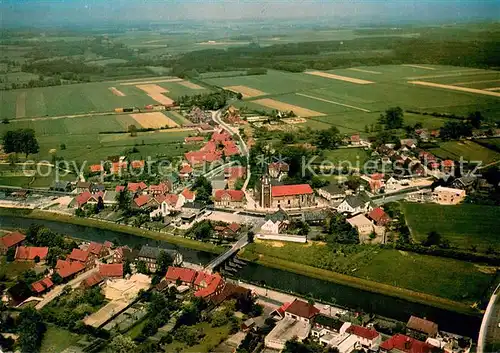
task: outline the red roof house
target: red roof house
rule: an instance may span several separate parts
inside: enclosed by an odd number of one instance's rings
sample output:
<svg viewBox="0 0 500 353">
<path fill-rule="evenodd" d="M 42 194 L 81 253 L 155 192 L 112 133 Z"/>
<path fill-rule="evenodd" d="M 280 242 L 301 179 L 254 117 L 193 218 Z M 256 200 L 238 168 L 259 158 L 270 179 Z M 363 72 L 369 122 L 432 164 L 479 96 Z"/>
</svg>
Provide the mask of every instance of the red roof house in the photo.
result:
<svg viewBox="0 0 500 353">
<path fill-rule="evenodd" d="M 194 281 L 197 275 L 196 271 L 192 269 L 180 267 L 169 266 L 168 270 L 165 276 L 165 279 L 170 282 L 175 282 L 179 280 L 184 284 L 189 284 L 189 285 L 193 284 Z"/>
<path fill-rule="evenodd" d="M 197 143 L 202 142 L 204 141 L 204 137 L 200 136 L 195 136 L 191 137 L 185 137 L 184 141 L 186 144 L 193 143 Z"/>
<path fill-rule="evenodd" d="M 99 172 L 105 171 L 104 170 L 104 169 L 103 165 L 99 164 L 94 164 L 96 165 L 91 165 L 89 166 L 90 172 L 94 173 Z"/>
<path fill-rule="evenodd" d="M 64 279 L 85 270 L 85 266 L 80 262 L 76 261 L 71 262 L 71 261 L 62 260 L 58 260 L 56 266 L 57 273 Z"/>
<path fill-rule="evenodd" d="M 115 192 L 119 193 L 120 192 L 124 191 L 126 188 L 126 186 L 121 185 L 117 185 L 115 188 Z"/>
<path fill-rule="evenodd" d="M 134 169 L 139 169 L 144 167 L 145 165 L 145 161 L 143 160 L 134 160 L 136 161 L 131 161 L 131 167 Z"/>
<path fill-rule="evenodd" d="M 384 211 L 381 207 L 379 207 L 374 209 L 368 214 L 368 218 L 372 219 L 376 224 L 378 226 L 384 226 L 388 223 L 389 223 L 391 219 L 389 217 Z"/>
<path fill-rule="evenodd" d="M 198 272 L 197 278 L 195 280 L 195 284 L 199 289 L 193 294 L 197 297 L 202 297 L 200 298 L 208 299 L 213 296 L 220 293 L 223 290 L 225 283 L 221 276 L 217 273 L 213 275 L 201 272 Z"/>
<path fill-rule="evenodd" d="M 347 328 L 346 332 L 357 336 L 365 339 L 371 341 L 375 339 L 381 335 L 375 330 L 356 325 L 352 325 Z"/>
<path fill-rule="evenodd" d="M 143 182 L 138 182 L 140 183 L 128 183 L 127 186 L 127 190 L 128 190 L 135 193 L 136 192 L 141 191 L 147 189 L 147 185 Z"/>
<path fill-rule="evenodd" d="M 380 350 L 383 352 L 393 352 L 416 353 L 429 353 L 437 351 L 439 352 L 440 350 L 431 345 L 408 336 L 401 334 L 396 334 L 388 340 L 383 342 L 380 346 Z"/>
<path fill-rule="evenodd" d="M 224 172 L 225 178 L 232 179 L 236 179 L 245 178 L 246 176 L 246 167 L 242 166 L 236 166 L 234 167 L 229 167 L 224 169 Z"/>
<path fill-rule="evenodd" d="M 195 193 L 187 188 L 185 188 L 182 192 L 181 194 L 184 198 L 186 202 L 193 202 L 195 199 Z"/>
<path fill-rule="evenodd" d="M 231 135 L 226 131 L 225 130 L 221 132 L 215 132 L 212 134 L 211 141 L 218 142 L 228 141 L 232 139 Z"/>
<path fill-rule="evenodd" d="M 146 205 L 151 199 L 152 198 L 151 195 L 145 194 L 146 195 L 141 195 L 134 199 L 134 202 L 136 206 L 140 208 Z"/>
<path fill-rule="evenodd" d="M 285 312 L 285 316 L 290 317 L 295 319 L 300 318 L 309 320 L 321 312 L 313 305 L 303 301 L 296 299 L 286 308 Z"/>
<path fill-rule="evenodd" d="M 102 243 L 92 242 L 89 245 L 88 250 L 90 253 L 96 255 L 97 257 L 101 257 L 106 255 L 107 254 L 107 250 Z"/>
<path fill-rule="evenodd" d="M 44 292 L 54 286 L 54 284 L 50 278 L 48 277 L 46 277 L 36 282 L 32 283 L 31 288 L 35 293 L 39 294 Z"/>
<path fill-rule="evenodd" d="M 71 260 L 75 261 L 86 262 L 89 256 L 90 256 L 90 252 L 76 248 L 74 248 L 68 258 Z"/>
<path fill-rule="evenodd" d="M 454 166 L 454 164 L 455 164 L 453 160 L 445 160 L 441 162 L 441 165 L 446 168 L 450 168 Z"/>
<path fill-rule="evenodd" d="M 298 184 L 296 185 L 284 185 L 272 186 L 272 197 L 291 196 L 307 194 L 313 194 L 313 190 L 309 184 Z"/>
<path fill-rule="evenodd" d="M 102 277 L 113 278 L 123 278 L 123 264 L 121 263 L 117 263 L 115 264 L 101 264 L 99 267 L 99 273 Z"/>
<path fill-rule="evenodd" d="M 49 248 L 47 247 L 30 247 L 20 246 L 16 248 L 15 259 L 17 261 L 32 261 L 37 257 L 37 255 L 40 260 L 44 260 L 46 257 L 48 253 Z"/>
<path fill-rule="evenodd" d="M 83 206 L 93 197 L 91 193 L 89 191 L 85 191 L 75 197 L 75 201 L 77 205 L 79 208 Z"/>
<path fill-rule="evenodd" d="M 8 234 L 0 239 L 0 250 L 2 250 L 2 252 L 6 252 L 7 249 L 21 244 L 25 239 L 25 235 L 19 232 L 15 231 Z"/>
<path fill-rule="evenodd" d="M 231 190 L 219 189 L 215 191 L 214 200 L 217 202 L 222 202 L 226 201 L 231 202 L 242 202 L 244 199 L 245 195 L 243 191 L 239 190 Z"/>
<path fill-rule="evenodd" d="M 193 171 L 193 168 L 189 165 L 187 164 L 183 166 L 182 167 L 179 172 L 179 175 L 182 177 L 186 177 L 190 175 Z"/>
<path fill-rule="evenodd" d="M 95 273 L 85 279 L 82 283 L 82 286 L 85 288 L 90 288 L 102 282 L 104 279 L 99 273 Z"/>
</svg>

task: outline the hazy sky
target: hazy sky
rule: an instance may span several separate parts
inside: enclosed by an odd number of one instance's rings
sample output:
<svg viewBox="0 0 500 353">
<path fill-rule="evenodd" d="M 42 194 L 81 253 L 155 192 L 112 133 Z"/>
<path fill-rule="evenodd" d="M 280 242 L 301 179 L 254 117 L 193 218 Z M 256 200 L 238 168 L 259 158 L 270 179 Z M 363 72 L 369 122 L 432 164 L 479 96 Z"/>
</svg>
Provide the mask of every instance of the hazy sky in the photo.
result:
<svg viewBox="0 0 500 353">
<path fill-rule="evenodd" d="M 297 18 L 331 17 L 333 26 L 336 21 L 344 23 L 352 21 L 354 25 L 359 22 L 410 21 L 427 21 L 450 20 L 462 21 L 480 18 L 500 19 L 500 0 L 296 0 L 129 0 L 0 0 L 1 20 L 3 25 L 22 24 L 36 24 L 83 23 L 93 21 L 157 21 L 190 19 L 199 20 Z"/>
</svg>

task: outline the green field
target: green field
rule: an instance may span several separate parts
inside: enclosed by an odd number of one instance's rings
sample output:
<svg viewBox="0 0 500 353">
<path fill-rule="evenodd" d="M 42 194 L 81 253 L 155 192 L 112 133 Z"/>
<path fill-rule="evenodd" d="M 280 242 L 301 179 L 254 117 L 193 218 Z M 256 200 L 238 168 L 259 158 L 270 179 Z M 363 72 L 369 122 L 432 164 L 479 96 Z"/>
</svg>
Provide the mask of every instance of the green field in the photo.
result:
<svg viewBox="0 0 500 353">
<path fill-rule="evenodd" d="M 249 259 L 271 259 L 283 260 L 345 274 L 359 278 L 452 300 L 470 303 L 480 300 L 493 279 L 492 275 L 481 272 L 481 268 L 473 264 L 456 260 L 410 253 L 400 252 L 396 250 L 382 249 L 372 246 L 337 246 L 332 250 L 329 245 L 321 244 L 306 245 L 287 243 L 279 247 L 263 242 L 259 242 L 246 247 L 243 256 Z M 435 278 L 441 278 L 437 282 Z"/>
<path fill-rule="evenodd" d="M 500 218 L 500 208 L 493 206 L 489 206 L 466 204 L 451 206 L 445 206 L 434 204 L 427 204 L 405 203 L 403 205 L 406 219 L 411 230 L 413 237 L 418 241 L 424 240 L 429 232 L 436 231 L 443 237 L 449 240 L 452 245 L 468 249 L 473 245 L 483 251 L 490 246 L 500 250 L 500 234 L 494 229 L 498 229 L 498 221 Z"/>
<path fill-rule="evenodd" d="M 477 110 L 486 112 L 490 118 L 499 118 L 500 102 L 497 98 L 484 95 L 414 85 L 407 82 L 413 77 L 449 75 L 456 80 L 464 79 L 462 72 L 469 69 L 449 66 L 425 65 L 434 70 L 398 65 L 382 65 L 384 66 L 357 67 L 353 70 L 349 69 L 338 69 L 327 72 L 346 77 L 367 80 L 375 83 L 363 85 L 302 73 L 293 73 L 270 70 L 266 75 L 222 77 L 214 78 L 206 77 L 201 80 L 212 85 L 223 87 L 239 85 L 250 87 L 265 92 L 264 96 L 247 98 L 238 106 L 247 105 L 250 109 L 270 110 L 252 102 L 257 99 L 268 98 L 314 110 L 324 114 L 325 116 L 309 118 L 320 122 L 335 125 L 343 132 L 363 131 L 364 126 L 376 123 L 379 114 L 390 106 L 400 106 L 404 109 L 459 114 L 465 115 L 469 112 Z M 446 119 L 408 114 L 406 123 L 413 124 L 421 121 L 426 128 L 440 128 Z M 479 76 L 489 77 L 496 74 L 491 71 L 475 69 Z"/>
<path fill-rule="evenodd" d="M 193 327 L 202 331 L 205 335 L 199 344 L 194 345 L 190 347 L 184 343 L 177 341 L 172 342 L 164 347 L 164 352 L 173 352 L 196 353 L 204 353 L 213 352 L 215 347 L 216 347 L 224 340 L 229 336 L 230 328 L 229 324 L 219 327 L 212 327 L 208 322 L 203 322 L 197 324 Z"/>
<path fill-rule="evenodd" d="M 465 161 L 482 161 L 483 165 L 485 165 L 500 160 L 500 153 L 497 152 L 482 146 L 474 142 L 465 140 L 467 141 L 451 141 L 440 143 L 440 147 L 431 149 L 429 151 L 438 157 L 444 159 L 451 159 L 459 161 L 462 156 Z"/>
<path fill-rule="evenodd" d="M 336 165 L 347 165 L 347 161 L 355 168 L 362 167 L 364 163 L 368 160 L 368 153 L 364 149 L 360 148 L 341 148 L 343 149 L 329 150 L 324 152 L 324 161 L 328 161 L 333 163 Z"/>
<path fill-rule="evenodd" d="M 40 353 L 58 353 L 63 351 L 77 342 L 81 337 L 77 334 L 68 331 L 60 328 L 54 325 L 47 325 L 47 330 L 44 335 L 40 349 Z"/>
</svg>

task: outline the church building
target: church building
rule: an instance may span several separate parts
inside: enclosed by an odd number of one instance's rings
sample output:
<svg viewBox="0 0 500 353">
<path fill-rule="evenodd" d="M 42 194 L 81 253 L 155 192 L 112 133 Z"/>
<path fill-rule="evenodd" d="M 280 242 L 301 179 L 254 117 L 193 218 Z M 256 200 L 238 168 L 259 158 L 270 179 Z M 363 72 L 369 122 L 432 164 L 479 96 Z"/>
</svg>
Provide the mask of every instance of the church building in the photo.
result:
<svg viewBox="0 0 500 353">
<path fill-rule="evenodd" d="M 259 194 L 259 201 L 262 208 L 271 208 L 275 209 L 280 208 L 295 208 L 310 207 L 315 205 L 314 191 L 309 184 L 283 185 L 272 185 L 269 175 L 264 175 L 261 180 Z"/>
</svg>

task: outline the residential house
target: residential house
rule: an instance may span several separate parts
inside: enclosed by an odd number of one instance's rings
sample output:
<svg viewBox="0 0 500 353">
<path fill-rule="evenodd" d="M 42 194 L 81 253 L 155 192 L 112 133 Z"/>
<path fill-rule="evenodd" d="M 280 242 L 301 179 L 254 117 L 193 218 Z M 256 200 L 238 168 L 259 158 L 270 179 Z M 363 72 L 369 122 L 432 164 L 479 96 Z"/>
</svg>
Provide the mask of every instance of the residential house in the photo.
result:
<svg viewBox="0 0 500 353">
<path fill-rule="evenodd" d="M 109 249 L 103 244 L 95 242 L 91 242 L 88 247 L 88 250 L 91 254 L 97 258 L 101 258 L 106 256 L 109 255 Z"/>
<path fill-rule="evenodd" d="M 197 297 L 207 300 L 216 295 L 221 293 L 225 286 L 225 282 L 221 276 L 218 273 L 214 274 L 210 274 L 203 272 L 198 272 L 197 276 L 194 282 L 194 285 L 197 290 L 194 294 L 196 298 Z"/>
<path fill-rule="evenodd" d="M 313 318 L 318 314 L 319 314 L 320 310 L 313 305 L 309 303 L 296 299 L 285 309 L 285 318 L 290 318 L 295 320 L 299 320 L 307 323 L 311 323 Z"/>
<path fill-rule="evenodd" d="M 77 193 L 81 193 L 85 191 L 90 191 L 90 189 L 91 183 L 89 182 L 78 181 L 76 184 L 76 189 Z"/>
<path fill-rule="evenodd" d="M 126 260 L 125 253 L 127 252 L 131 252 L 132 250 L 127 246 L 122 246 L 115 249 L 112 255 L 112 262 L 115 263 L 121 263 L 125 261 Z"/>
<path fill-rule="evenodd" d="M 416 128 L 415 133 L 419 138 L 421 140 L 425 142 L 427 142 L 429 139 L 430 135 L 427 129 L 417 129 Z"/>
<path fill-rule="evenodd" d="M 86 268 L 85 265 L 78 261 L 58 260 L 56 266 L 56 273 L 57 273 L 64 279 L 71 277 L 78 274 L 79 273 L 85 271 Z"/>
<path fill-rule="evenodd" d="M 84 267 L 88 269 L 94 267 L 95 267 L 95 261 L 97 257 L 89 251 L 87 250 L 83 250 L 76 248 L 72 250 L 72 251 L 68 257 L 69 261 L 72 262 L 77 262 L 81 263 Z"/>
<path fill-rule="evenodd" d="M 224 176 L 226 180 L 227 178 L 228 184 L 228 188 L 230 189 L 234 189 L 238 180 L 245 179 L 247 171 L 246 167 L 242 166 L 235 166 L 233 167 L 229 167 L 224 169 Z"/>
<path fill-rule="evenodd" d="M 91 288 L 103 282 L 104 280 L 104 278 L 98 273 L 93 273 L 82 281 L 80 285 L 85 289 Z"/>
<path fill-rule="evenodd" d="M 222 153 L 219 151 L 212 152 L 198 151 L 185 152 L 184 157 L 189 164 L 193 167 L 198 167 L 202 166 L 206 163 L 212 163 L 221 159 Z"/>
<path fill-rule="evenodd" d="M 115 263 L 113 264 L 100 264 L 99 267 L 99 274 L 104 278 L 123 278 L 124 272 L 123 264 L 121 263 Z"/>
<path fill-rule="evenodd" d="M 156 272 L 156 265 L 158 258 L 162 252 L 166 252 L 172 259 L 173 265 L 179 265 L 183 263 L 182 255 L 178 251 L 174 250 L 158 248 L 159 247 L 153 247 L 145 245 L 146 246 L 142 246 L 137 257 L 137 261 L 143 261 L 145 264 L 147 269 L 151 272 Z"/>
<path fill-rule="evenodd" d="M 357 146 L 361 145 L 361 138 L 359 134 L 355 134 L 350 137 L 350 144 L 353 145 Z"/>
<path fill-rule="evenodd" d="M 441 350 L 427 343 L 420 341 L 408 336 L 401 334 L 396 334 L 389 339 L 385 341 L 380 344 L 380 352 L 385 353 L 433 353 L 440 352 Z"/>
<path fill-rule="evenodd" d="M 366 217 L 362 214 L 359 214 L 349 219 L 347 219 L 347 221 L 352 227 L 356 228 L 360 236 L 361 235 L 367 235 L 371 234 L 374 230 L 373 223 Z"/>
<path fill-rule="evenodd" d="M 193 285 L 197 275 L 197 271 L 192 269 L 188 268 L 169 266 L 165 278 L 169 283 L 177 283 L 179 280 L 181 284 L 190 286 Z"/>
<path fill-rule="evenodd" d="M 8 234 L 1 238 L 0 239 L 0 253 L 2 254 L 6 254 L 8 249 L 14 247 L 18 246 L 22 244 L 26 238 L 25 235 L 19 232 L 15 231 Z"/>
<path fill-rule="evenodd" d="M 245 195 L 243 191 L 239 190 L 215 190 L 214 201 L 215 206 L 218 207 L 235 208 L 239 208 L 243 207 L 245 199 Z"/>
<path fill-rule="evenodd" d="M 137 194 L 141 194 L 148 188 L 146 184 L 145 183 L 141 181 L 142 182 L 134 183 L 128 183 L 127 186 L 127 190 L 132 193 Z"/>
<path fill-rule="evenodd" d="M 134 198 L 132 206 L 135 208 L 146 208 L 151 206 L 150 203 L 151 200 L 153 200 L 153 198 L 151 195 L 147 194 L 142 194 L 135 198 Z"/>
<path fill-rule="evenodd" d="M 94 164 L 89 166 L 89 170 L 91 174 L 101 173 L 105 171 L 104 166 L 101 164 Z"/>
<path fill-rule="evenodd" d="M 352 325 L 347 328 L 346 332 L 354 336 L 358 339 L 359 344 L 365 348 L 373 351 L 377 351 L 382 339 L 380 334 L 375 330 L 356 325 Z"/>
<path fill-rule="evenodd" d="M 39 261 L 44 261 L 48 254 L 49 247 L 32 247 L 18 246 L 16 249 L 15 256 L 15 260 L 18 261 L 33 261 L 37 259 L 37 257 Z"/>
<path fill-rule="evenodd" d="M 364 191 L 356 195 L 350 195 L 346 196 L 342 202 L 337 206 L 337 211 L 341 213 L 347 213 L 351 214 L 362 213 L 366 213 L 372 209 L 370 199 L 368 195 Z"/>
<path fill-rule="evenodd" d="M 347 333 L 343 333 L 341 334 L 326 334 L 325 336 L 321 337 L 319 341 L 324 345 L 328 347 L 331 347 L 335 349 L 340 353 L 350 353 L 356 349 L 359 346 L 358 337 Z"/>
<path fill-rule="evenodd" d="M 145 165 L 145 161 L 143 160 L 133 160 L 132 162 L 131 160 L 130 167 L 133 169 L 143 169 Z"/>
<path fill-rule="evenodd" d="M 220 226 L 215 226 L 214 228 L 218 235 L 224 238 L 235 238 L 240 230 L 241 230 L 241 226 L 235 222 L 231 222 L 233 223 Z"/>
<path fill-rule="evenodd" d="M 306 211 L 302 212 L 301 219 L 304 222 L 310 225 L 320 225 L 324 224 L 327 219 L 332 215 L 332 212 L 328 209 L 321 209 L 319 210 L 314 210 Z"/>
<path fill-rule="evenodd" d="M 92 194 L 96 194 L 100 193 L 104 194 L 104 193 L 106 190 L 104 185 L 103 184 L 91 183 L 89 190 Z"/>
<path fill-rule="evenodd" d="M 104 194 L 103 192 L 99 192 L 95 194 L 90 193 L 92 192 L 86 191 L 85 191 L 80 194 L 76 196 L 70 204 L 70 206 L 75 206 L 79 208 L 83 207 L 87 204 L 96 204 L 99 202 L 99 198 L 103 198 Z M 104 198 L 103 201 L 104 203 Z"/>
<path fill-rule="evenodd" d="M 179 196 L 180 204 L 182 205 L 185 203 L 190 202 L 194 202 L 196 197 L 196 196 L 195 192 L 192 191 L 187 188 L 185 188 L 181 193 Z"/>
<path fill-rule="evenodd" d="M 157 185 L 150 185 L 147 189 L 148 194 L 155 196 L 160 195 L 164 195 L 170 192 L 171 188 L 169 184 L 169 183 L 162 182 Z"/>
<path fill-rule="evenodd" d="M 441 163 L 442 168 L 443 166 L 444 171 L 451 171 L 452 167 L 453 169 L 455 165 L 455 162 L 452 160 L 443 160 Z"/>
<path fill-rule="evenodd" d="M 269 164 L 268 167 L 268 171 L 269 175 L 271 178 L 280 180 L 284 177 L 288 176 L 289 168 L 289 164 L 285 162 L 281 161 L 282 162 L 274 162 Z"/>
<path fill-rule="evenodd" d="M 407 330 L 407 334 L 416 338 L 420 338 L 425 339 L 429 337 L 434 338 L 438 333 L 438 325 L 431 321 L 417 317 L 412 315 L 406 325 Z"/>
<path fill-rule="evenodd" d="M 461 177 L 454 180 L 451 184 L 453 188 L 465 190 L 467 192 L 469 192 L 473 190 L 475 186 L 478 178 L 472 175 L 466 175 Z"/>
<path fill-rule="evenodd" d="M 439 186 L 434 189 L 432 196 L 432 200 L 437 203 L 443 205 L 455 205 L 461 202 L 465 199 L 466 194 L 465 190 L 457 189 L 446 187 Z"/>
<path fill-rule="evenodd" d="M 175 194 L 166 194 L 168 195 L 160 196 L 162 195 L 155 197 L 155 201 L 159 202 L 159 207 L 151 212 L 150 214 L 150 218 L 154 218 L 160 216 L 165 217 L 169 215 L 171 211 L 177 208 L 177 204 L 179 199 L 179 195 Z"/>
<path fill-rule="evenodd" d="M 54 284 L 51 279 L 52 278 L 46 277 L 42 279 L 33 283 L 32 283 L 31 287 L 32 291 L 38 295 L 39 295 L 45 292 L 50 289 L 54 286 Z"/>
<path fill-rule="evenodd" d="M 385 191 L 388 192 L 397 190 L 400 186 L 401 185 L 399 181 L 392 176 L 387 180 L 385 182 Z"/>
<path fill-rule="evenodd" d="M 409 149 L 413 149 L 417 147 L 417 145 L 418 141 L 415 139 L 401 139 L 400 142 L 402 147 L 406 147 Z"/>
<path fill-rule="evenodd" d="M 330 333 L 344 333 L 346 328 L 351 324 L 338 319 L 338 318 L 325 315 L 321 314 L 317 314 L 314 319 L 314 324 L 311 333 L 312 337 L 319 338 L 324 335 Z M 345 327 L 343 327 L 347 324 L 349 324 Z"/>
<path fill-rule="evenodd" d="M 345 196 L 345 188 L 340 185 L 341 184 L 334 183 L 330 183 L 330 184 L 322 187 L 317 190 L 319 195 L 321 196 L 332 203 L 335 203 L 341 201 Z"/>
<path fill-rule="evenodd" d="M 288 226 L 288 221 L 280 221 L 278 220 L 274 221 L 270 219 L 269 219 L 261 226 L 260 231 L 265 234 L 279 234 L 283 232 Z"/>
<path fill-rule="evenodd" d="M 185 137 L 184 142 L 184 144 L 191 144 L 200 143 L 204 142 L 205 138 L 201 136 L 191 136 L 189 137 Z"/>
<path fill-rule="evenodd" d="M 374 221 L 374 223 L 378 226 L 386 226 L 391 220 L 390 218 L 384 211 L 381 207 L 378 207 L 374 209 L 368 214 L 368 218 Z"/>
<path fill-rule="evenodd" d="M 188 164 L 184 164 L 179 171 L 179 177 L 183 179 L 188 179 L 192 176 L 193 170 L 193 168 Z"/>
</svg>

